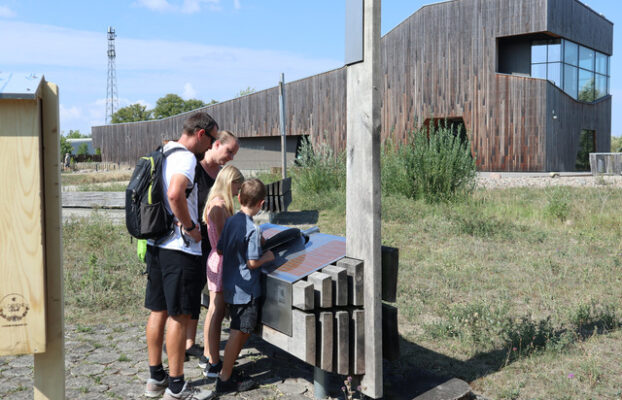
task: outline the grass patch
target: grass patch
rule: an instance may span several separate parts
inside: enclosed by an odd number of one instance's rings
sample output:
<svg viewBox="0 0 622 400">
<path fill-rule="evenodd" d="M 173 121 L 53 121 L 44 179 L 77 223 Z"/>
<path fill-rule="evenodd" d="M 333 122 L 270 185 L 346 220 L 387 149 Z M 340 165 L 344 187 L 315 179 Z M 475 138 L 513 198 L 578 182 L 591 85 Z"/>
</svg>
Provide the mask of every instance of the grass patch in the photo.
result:
<svg viewBox="0 0 622 400">
<path fill-rule="evenodd" d="M 82 185 L 109 182 L 129 181 L 129 180 L 133 171 L 127 170 L 125 171 L 101 171 L 97 173 L 61 173 L 61 181 L 62 185 Z"/>
<path fill-rule="evenodd" d="M 86 184 L 78 185 L 76 190 L 80 192 L 125 192 L 128 184 L 124 181 L 125 182 L 112 182 L 110 183 L 106 182 L 103 184 L 94 183 L 92 184 Z"/>
<path fill-rule="evenodd" d="M 401 365 L 459 377 L 470 382 L 475 391 L 489 398 L 544 399 L 620 398 L 622 369 L 619 357 L 622 344 L 622 237 L 621 190 L 606 186 L 593 188 L 564 188 L 557 192 L 550 189 L 526 188 L 475 190 L 468 199 L 430 203 L 397 195 L 384 196 L 382 206 L 382 243 L 400 248 L 398 295 Z M 107 317 L 112 321 L 136 320 L 136 316 L 146 314 L 142 306 L 146 278 L 142 274 L 144 267 L 135 257 L 135 248 L 124 228 L 98 218 L 64 225 L 66 311 L 69 320 L 92 317 L 95 322 Z M 345 236 L 345 194 L 341 187 L 318 193 L 302 192 L 295 186 L 290 210 L 318 210 L 320 231 Z"/>
</svg>

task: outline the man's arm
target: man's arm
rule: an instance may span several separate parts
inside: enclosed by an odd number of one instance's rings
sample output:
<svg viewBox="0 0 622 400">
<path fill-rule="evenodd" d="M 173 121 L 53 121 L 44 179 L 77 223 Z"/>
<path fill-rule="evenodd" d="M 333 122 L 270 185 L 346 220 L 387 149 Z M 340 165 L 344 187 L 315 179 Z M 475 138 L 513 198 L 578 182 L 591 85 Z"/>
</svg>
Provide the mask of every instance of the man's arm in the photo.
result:
<svg viewBox="0 0 622 400">
<path fill-rule="evenodd" d="M 184 230 L 192 226 L 193 222 L 189 213 L 187 201 L 185 193 L 186 188 L 190 182 L 187 177 L 181 174 L 174 174 L 171 179 L 167 192 L 167 195 L 170 206 L 173 213 L 177 219 L 181 224 L 181 228 L 197 242 L 201 241 L 201 235 L 198 226 L 189 231 Z"/>
</svg>

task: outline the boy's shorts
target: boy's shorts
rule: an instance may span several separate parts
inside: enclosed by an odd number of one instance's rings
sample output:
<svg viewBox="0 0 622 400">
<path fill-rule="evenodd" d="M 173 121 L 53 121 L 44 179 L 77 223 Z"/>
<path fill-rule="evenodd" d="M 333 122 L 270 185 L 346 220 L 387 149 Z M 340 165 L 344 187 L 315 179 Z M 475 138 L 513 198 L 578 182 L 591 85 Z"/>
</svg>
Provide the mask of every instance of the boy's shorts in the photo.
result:
<svg viewBox="0 0 622 400">
<path fill-rule="evenodd" d="M 252 299 L 248 304 L 228 304 L 231 321 L 230 322 L 230 328 L 249 334 L 256 330 L 255 329 L 259 320 L 260 306 L 260 299 Z"/>
<path fill-rule="evenodd" d="M 165 249 L 153 246 L 147 246 L 146 258 L 148 274 L 148 279 L 145 298 L 145 307 L 153 311 L 167 311 L 169 316 L 184 315 L 191 315 L 193 319 L 197 319 L 200 313 L 201 293 L 201 275 L 200 257 L 179 251 Z"/>
</svg>

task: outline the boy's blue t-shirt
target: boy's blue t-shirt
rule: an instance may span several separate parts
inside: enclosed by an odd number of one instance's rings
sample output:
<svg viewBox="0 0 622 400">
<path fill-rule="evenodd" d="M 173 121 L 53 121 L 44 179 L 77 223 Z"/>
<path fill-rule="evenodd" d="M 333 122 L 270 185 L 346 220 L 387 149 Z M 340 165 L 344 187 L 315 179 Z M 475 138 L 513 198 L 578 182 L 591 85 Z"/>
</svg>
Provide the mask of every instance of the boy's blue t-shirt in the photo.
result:
<svg viewBox="0 0 622 400">
<path fill-rule="evenodd" d="M 261 297 L 260 268 L 251 270 L 247 265 L 247 260 L 258 260 L 262 257 L 261 234 L 249 216 L 240 211 L 226 220 L 224 227 L 216 248 L 222 253 L 223 259 L 222 277 L 224 302 L 231 304 L 248 304 L 253 298 Z"/>
</svg>

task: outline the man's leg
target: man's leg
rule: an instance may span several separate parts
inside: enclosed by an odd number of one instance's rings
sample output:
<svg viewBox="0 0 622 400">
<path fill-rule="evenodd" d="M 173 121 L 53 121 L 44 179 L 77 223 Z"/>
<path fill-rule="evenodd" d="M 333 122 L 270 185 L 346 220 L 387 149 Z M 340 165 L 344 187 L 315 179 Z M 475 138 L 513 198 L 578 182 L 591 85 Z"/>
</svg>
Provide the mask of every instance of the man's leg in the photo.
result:
<svg viewBox="0 0 622 400">
<path fill-rule="evenodd" d="M 223 366 L 220 375 L 220 379 L 223 381 L 227 381 L 230 379 L 235 361 L 244 345 L 250 336 L 250 333 L 245 333 L 235 329 L 231 329 L 229 338 L 226 345 L 224 353 Z"/>
<path fill-rule="evenodd" d="M 164 330 L 168 314 L 166 310 L 162 311 L 151 311 L 147 322 L 146 331 L 146 338 L 148 350 L 148 361 L 150 366 L 156 366 L 162 364 L 162 349 L 164 334 Z"/>
<path fill-rule="evenodd" d="M 190 319 L 190 315 L 177 315 L 175 316 L 169 316 L 168 321 L 167 333 L 166 340 L 169 365 L 169 376 L 176 377 L 183 375 L 184 371 L 183 372 L 185 357 L 185 342 L 187 325 Z"/>
</svg>

